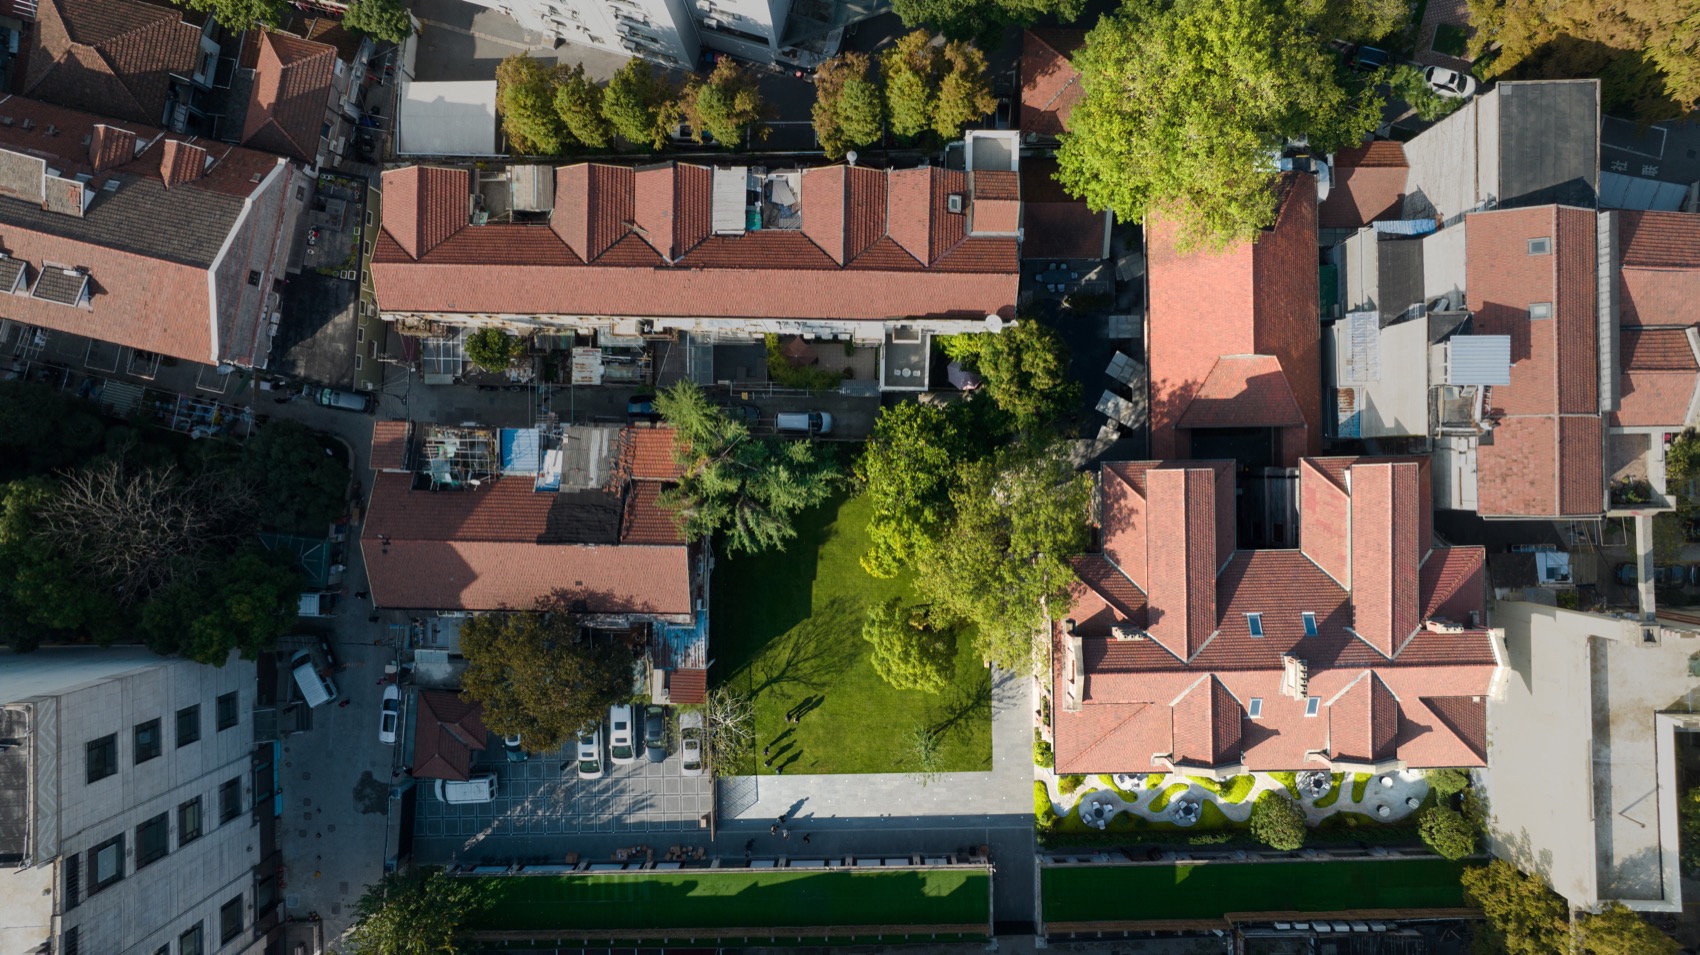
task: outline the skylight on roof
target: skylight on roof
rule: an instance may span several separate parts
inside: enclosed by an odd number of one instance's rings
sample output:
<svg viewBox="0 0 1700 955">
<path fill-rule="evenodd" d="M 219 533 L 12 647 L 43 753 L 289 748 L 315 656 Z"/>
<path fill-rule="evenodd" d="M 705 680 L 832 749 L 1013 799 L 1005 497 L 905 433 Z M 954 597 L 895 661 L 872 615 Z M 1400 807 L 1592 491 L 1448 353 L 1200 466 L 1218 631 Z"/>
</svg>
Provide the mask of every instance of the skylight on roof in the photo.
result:
<svg viewBox="0 0 1700 955">
<path fill-rule="evenodd" d="M 1310 637 L 1315 637 L 1319 634 L 1316 613 L 1307 611 L 1302 614 L 1305 636 Z"/>
<path fill-rule="evenodd" d="M 1320 697 L 1315 696 L 1307 697 L 1305 712 L 1305 717 L 1314 717 L 1318 715 L 1320 704 Z"/>
<path fill-rule="evenodd" d="M 1264 636 L 1261 613 L 1256 612 L 1245 614 L 1251 638 L 1260 638 Z"/>
<path fill-rule="evenodd" d="M 1250 718 L 1257 719 L 1261 717 L 1262 705 L 1263 702 L 1261 698 L 1251 698 L 1248 702 L 1248 714 Z"/>
</svg>

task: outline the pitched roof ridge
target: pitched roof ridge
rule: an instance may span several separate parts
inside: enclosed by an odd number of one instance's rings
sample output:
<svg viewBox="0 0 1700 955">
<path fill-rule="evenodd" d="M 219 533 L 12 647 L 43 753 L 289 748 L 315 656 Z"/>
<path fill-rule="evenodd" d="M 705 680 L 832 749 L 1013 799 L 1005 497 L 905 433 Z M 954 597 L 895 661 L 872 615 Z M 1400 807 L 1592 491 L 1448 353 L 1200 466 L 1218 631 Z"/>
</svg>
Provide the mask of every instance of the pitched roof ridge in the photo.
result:
<svg viewBox="0 0 1700 955">
<path fill-rule="evenodd" d="M 1094 750 L 1110 741 L 1120 729 L 1140 716 L 1154 704 L 1147 701 L 1135 701 L 1137 702 L 1109 704 L 1114 706 L 1131 708 L 1133 711 L 1124 716 L 1112 726 L 1104 730 L 1079 754 L 1079 758 L 1083 758 L 1091 754 Z"/>
</svg>

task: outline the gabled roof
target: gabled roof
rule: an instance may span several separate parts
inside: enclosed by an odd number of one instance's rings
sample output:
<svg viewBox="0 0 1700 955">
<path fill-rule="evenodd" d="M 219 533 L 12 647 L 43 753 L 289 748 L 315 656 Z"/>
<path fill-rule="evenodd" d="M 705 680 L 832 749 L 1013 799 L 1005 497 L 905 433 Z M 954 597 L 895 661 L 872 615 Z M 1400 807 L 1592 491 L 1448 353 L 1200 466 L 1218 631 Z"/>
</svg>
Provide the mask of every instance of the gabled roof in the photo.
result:
<svg viewBox="0 0 1700 955">
<path fill-rule="evenodd" d="M 1358 228 L 1375 221 L 1401 218 L 1408 171 L 1402 144 L 1391 140 L 1378 140 L 1336 153 L 1332 184 L 1328 197 L 1320 202 L 1318 208 L 1318 226 L 1323 229 Z"/>
<path fill-rule="evenodd" d="M 181 13 L 167 6 L 133 0 L 43 0 L 37 5 L 35 29 L 27 31 L 28 45 L 23 55 L 24 73 L 18 89 L 26 96 L 135 123 L 160 124 L 164 117 L 172 73 L 186 78 L 194 73 L 200 58 L 201 29 L 183 22 Z"/>
<path fill-rule="evenodd" d="M 317 161 L 320 136 L 332 84 L 333 70 L 339 54 L 334 46 L 262 30 L 258 42 L 258 58 L 241 140 L 244 145 L 288 155 L 310 165 Z"/>
<path fill-rule="evenodd" d="M 1476 213 L 1467 216 L 1467 295 L 1477 334 L 1511 335 L 1514 356 L 1509 385 L 1495 386 L 1490 392 L 1492 432 L 1477 448 L 1478 512 L 1488 517 L 1580 517 L 1600 514 L 1604 508 L 1603 424 L 1599 411 L 1598 336 L 1596 288 L 1596 219 L 1591 210 L 1551 205 Z M 1531 318 L 1530 305 L 1546 304 L 1551 318 Z"/>
<path fill-rule="evenodd" d="M 1329 759 L 1358 762 L 1397 758 L 1412 766 L 1481 765 L 1475 726 L 1500 662 L 1492 632 L 1478 628 L 1485 607 L 1484 550 L 1433 547 L 1426 458 L 1303 458 L 1300 463 L 1300 550 L 1234 551 L 1232 462 L 1116 462 L 1100 468 L 1103 552 L 1079 558 L 1070 608 L 1055 634 L 1054 698 L 1080 700 L 1077 710 L 1059 706 L 1053 715 L 1058 772 L 1143 772 L 1164 768 L 1161 756 L 1202 766 L 1238 762 L 1257 771 L 1327 768 Z M 1198 615 L 1207 614 L 1208 637 L 1200 644 L 1180 646 L 1171 631 L 1191 627 Z M 1302 692 L 1286 690 L 1287 657 L 1302 661 L 1308 682 Z M 1262 702 L 1255 723 L 1217 723 L 1255 697 Z M 1080 638 L 1082 685 L 1072 686 L 1071 636 Z M 1183 493 L 1221 478 L 1228 498 Z M 1311 696 L 1331 707 L 1322 713 L 1306 712 Z M 1192 561 L 1209 539 L 1212 561 Z M 1180 585 L 1164 581 L 1178 567 L 1186 578 Z"/>
<path fill-rule="evenodd" d="M 1694 303 L 1700 300 L 1700 213 L 1621 211 L 1611 213 L 1618 224 L 1620 267 L 1620 315 L 1624 325 L 1689 325 L 1695 323 Z"/>
<path fill-rule="evenodd" d="M 631 169 L 594 163 L 557 169 L 554 214 L 548 227 L 523 224 L 469 225 L 470 177 L 465 170 L 413 167 L 385 172 L 384 221 L 372 266 L 379 299 L 388 312 L 862 319 L 1013 314 L 1018 277 L 1018 239 L 1012 235 L 969 236 L 965 213 L 949 211 L 949 196 L 967 193 L 965 173 L 936 167 L 896 170 L 838 166 L 812 168 L 797 174 L 801 227 L 714 232 L 715 177 L 739 174 L 683 164 Z M 727 215 L 743 223 L 743 189 L 735 189 L 739 206 Z M 993 198 L 993 219 L 1008 218 Z"/>
<path fill-rule="evenodd" d="M 405 469 L 407 464 L 408 446 L 412 428 L 411 420 L 381 420 L 374 422 L 369 462 L 369 468 L 378 471 Z"/>
<path fill-rule="evenodd" d="M 1279 359 L 1272 355 L 1241 355 L 1220 357 L 1195 393 L 1175 426 L 1182 428 L 1241 427 L 1304 427 L 1305 421 Z"/>
<path fill-rule="evenodd" d="M 437 690 L 420 690 L 416 698 L 418 703 L 411 773 L 416 778 L 467 781 L 473 752 L 487 749 L 488 731 L 481 720 L 482 704 L 463 700 L 454 693 Z"/>
<path fill-rule="evenodd" d="M 624 477 L 637 480 L 673 481 L 682 476 L 685 471 L 674 455 L 675 430 L 670 427 L 645 428 L 629 427 L 621 432 L 620 468 Z"/>
<path fill-rule="evenodd" d="M 1093 212 L 1086 203 L 1069 195 L 1055 178 L 1058 166 L 1055 160 L 1034 156 L 1022 158 L 1020 167 L 1022 212 L 1022 256 L 1028 259 L 1097 259 L 1103 257 L 1109 214 Z"/>
<path fill-rule="evenodd" d="M 565 591 L 597 613 L 683 614 L 692 612 L 692 585 L 688 547 L 680 545 L 570 543 L 570 509 L 581 505 L 576 495 L 536 492 L 528 479 L 498 479 L 465 491 L 413 490 L 411 474 L 377 473 L 374 480 L 361 540 L 375 606 L 422 610 L 466 610 L 525 609 L 557 591 Z"/>
<path fill-rule="evenodd" d="M 1078 73 L 1068 59 L 1085 41 L 1085 30 L 1058 27 L 1028 29 L 1023 33 L 1020 66 L 1022 84 L 1018 127 L 1023 134 L 1054 138 L 1066 131 L 1069 113 L 1083 95 Z"/>
<path fill-rule="evenodd" d="M 1282 389 L 1262 383 L 1263 371 L 1277 369 L 1303 420 L 1281 443 L 1283 463 L 1290 465 L 1307 449 L 1321 449 L 1321 364 L 1315 180 L 1307 174 L 1290 174 L 1279 180 L 1280 202 L 1277 222 L 1254 242 L 1242 242 L 1223 250 L 1181 250 L 1177 225 L 1157 216 L 1147 224 L 1150 339 L 1147 346 L 1152 397 L 1151 448 L 1158 457 L 1184 456 L 1184 428 L 1233 426 L 1234 421 L 1204 409 L 1186 425 L 1191 407 L 1223 357 L 1236 357 L 1213 387 L 1213 403 L 1226 415 L 1252 414 L 1252 401 L 1227 401 L 1255 371 L 1258 394 L 1277 398 Z M 1251 356 L 1273 358 L 1255 366 L 1238 360 Z M 1284 410 L 1274 417 L 1292 420 Z"/>
</svg>

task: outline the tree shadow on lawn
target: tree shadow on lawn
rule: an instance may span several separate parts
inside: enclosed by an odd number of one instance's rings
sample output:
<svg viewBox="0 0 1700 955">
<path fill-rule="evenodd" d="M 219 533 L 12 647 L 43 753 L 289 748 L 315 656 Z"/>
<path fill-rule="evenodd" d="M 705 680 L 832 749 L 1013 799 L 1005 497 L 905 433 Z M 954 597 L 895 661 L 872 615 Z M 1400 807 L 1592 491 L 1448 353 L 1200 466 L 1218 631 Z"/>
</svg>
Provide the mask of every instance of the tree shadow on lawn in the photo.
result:
<svg viewBox="0 0 1700 955">
<path fill-rule="evenodd" d="M 965 734 L 971 727 L 989 722 L 992 714 L 992 689 L 990 680 L 979 680 L 966 687 L 959 682 L 952 684 L 944 697 L 943 704 L 937 712 L 937 719 L 928 727 L 928 731 L 943 740 L 953 735 Z"/>
<path fill-rule="evenodd" d="M 742 671 L 767 651 L 771 641 L 810 618 L 820 550 L 834 533 L 838 513 L 847 498 L 840 496 L 802 513 L 794 524 L 798 534 L 783 551 L 732 557 L 721 552 L 711 582 L 713 602 L 712 635 L 716 668 L 721 679 Z"/>
<path fill-rule="evenodd" d="M 753 698 L 767 691 L 820 690 L 855 660 L 859 647 L 852 641 L 859 640 L 859 629 L 863 621 L 862 607 L 843 597 L 835 597 L 825 603 L 810 617 L 767 645 L 767 650 L 752 665 L 748 692 Z"/>
</svg>

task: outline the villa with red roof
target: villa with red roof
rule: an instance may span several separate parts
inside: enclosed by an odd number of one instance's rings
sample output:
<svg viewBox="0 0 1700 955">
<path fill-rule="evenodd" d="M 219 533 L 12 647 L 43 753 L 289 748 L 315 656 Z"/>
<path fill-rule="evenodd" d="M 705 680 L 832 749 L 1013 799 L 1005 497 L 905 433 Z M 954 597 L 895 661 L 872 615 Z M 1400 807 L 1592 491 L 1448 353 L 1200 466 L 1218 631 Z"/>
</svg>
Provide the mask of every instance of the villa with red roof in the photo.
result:
<svg viewBox="0 0 1700 955">
<path fill-rule="evenodd" d="M 1231 456 L 1251 466 L 1293 466 L 1301 456 L 1318 454 L 1322 443 L 1320 334 L 1315 180 L 1308 175 L 1291 173 L 1280 182 L 1281 203 L 1276 223 L 1253 242 L 1242 242 L 1222 251 L 1181 249 L 1176 225 L 1158 217 L 1147 223 L 1148 355 L 1151 397 L 1150 412 L 1151 451 L 1160 458 Z"/>
<path fill-rule="evenodd" d="M 1435 545 L 1432 529 L 1426 460 L 1419 458 L 1304 458 L 1297 464 L 1301 520 L 1296 548 L 1251 550 L 1238 546 L 1233 461 L 1162 461 L 1105 463 L 1099 473 L 1101 549 L 1077 559 L 1072 608 L 1053 633 L 1054 766 L 1059 774 L 1173 772 L 1221 778 L 1249 771 L 1383 772 L 1394 769 L 1485 765 L 1487 699 L 1494 695 L 1504 666 L 1499 642 L 1483 624 L 1485 551 Z"/>
</svg>

